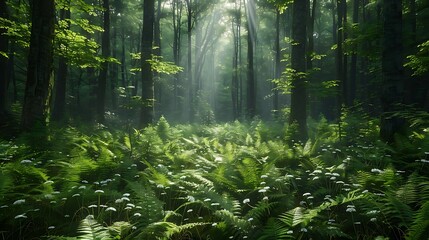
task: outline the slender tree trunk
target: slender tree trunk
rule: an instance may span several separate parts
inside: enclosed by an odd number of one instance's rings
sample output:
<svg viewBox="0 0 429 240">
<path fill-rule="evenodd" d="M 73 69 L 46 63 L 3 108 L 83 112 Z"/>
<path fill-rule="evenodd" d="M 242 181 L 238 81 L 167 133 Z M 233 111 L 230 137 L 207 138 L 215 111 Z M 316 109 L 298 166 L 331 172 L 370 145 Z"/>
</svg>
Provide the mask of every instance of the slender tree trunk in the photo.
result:
<svg viewBox="0 0 429 240">
<path fill-rule="evenodd" d="M 256 12 L 254 0 L 248 0 L 247 7 L 247 28 L 248 32 L 247 39 L 248 46 L 247 57 L 247 79 L 247 118 L 252 119 L 256 114 L 256 82 L 254 68 L 254 55 L 256 35 L 255 22 L 255 17 Z"/>
<path fill-rule="evenodd" d="M 118 76 L 119 68 L 118 64 L 115 63 L 110 65 L 110 77 L 109 75 L 110 83 L 110 92 L 111 104 L 112 109 L 116 110 L 118 105 L 117 102 L 117 97 L 116 90 L 118 83 Z M 112 18 L 111 24 L 112 28 L 112 32 L 111 39 L 112 43 L 111 52 L 113 58 L 117 59 L 117 30 L 118 30 L 116 18 Z"/>
<path fill-rule="evenodd" d="M 66 90 L 68 70 L 68 63 L 66 57 L 60 57 L 58 64 L 58 75 L 56 80 L 55 89 L 55 97 L 53 110 L 52 115 L 52 120 L 57 121 L 61 121 L 64 119 L 66 102 Z M 71 16 L 70 9 L 60 9 L 60 19 L 63 20 L 70 19 Z M 66 29 L 70 29 L 70 25 L 68 21 Z M 66 44 L 68 43 L 63 43 Z"/>
<path fill-rule="evenodd" d="M 49 114 L 49 110 L 51 95 L 51 90 L 53 82 L 53 45 L 55 22 L 55 0 L 30 0 L 32 28 L 31 26 L 30 49 L 28 58 L 27 77 L 22 116 L 22 126 L 24 130 L 29 130 L 38 125 L 45 126 L 47 118 Z"/>
<path fill-rule="evenodd" d="M 2 122 L 3 117 L 7 110 L 7 105 L 8 73 L 8 59 L 4 56 L 0 54 L 0 122 Z M 0 52 L 7 53 L 9 52 L 9 38 L 5 35 L 6 30 L 0 27 Z M 6 3 L 6 0 L 0 0 L 0 17 L 8 20 L 9 15 Z"/>
<path fill-rule="evenodd" d="M 403 56 L 402 33 L 402 0 L 390 0 L 383 2 L 383 27 L 384 25 L 382 64 L 383 84 L 381 102 L 383 113 L 381 118 L 380 135 L 383 140 L 389 142 L 393 142 L 395 134 L 402 132 L 405 125 L 405 121 L 397 117 L 392 117 L 391 114 L 397 110 L 397 104 L 403 103 L 404 90 L 403 75 Z"/>
<path fill-rule="evenodd" d="M 232 75 L 231 92 L 233 112 L 233 119 L 236 120 L 239 118 L 239 61 L 240 43 L 239 39 L 241 38 L 239 28 L 240 28 L 241 14 L 240 4 L 237 4 L 237 1 L 235 1 L 234 16 L 233 14 L 231 23 L 233 35 L 233 42 L 234 46 L 233 51 L 233 58 L 232 67 L 233 71 Z"/>
<path fill-rule="evenodd" d="M 281 57 L 280 36 L 280 23 L 281 15 L 279 10 L 277 8 L 276 13 L 276 24 L 275 22 L 276 27 L 275 46 L 275 79 L 280 79 L 281 77 Z M 279 102 L 279 90 L 278 90 L 276 85 L 273 85 L 274 89 L 273 90 L 273 104 L 274 118 L 276 119 L 279 115 L 279 109 L 280 111 Z"/>
<path fill-rule="evenodd" d="M 309 12 L 307 32 L 308 43 L 307 52 L 307 70 L 309 73 L 308 80 L 309 82 L 313 82 L 314 80 L 312 76 L 313 64 L 313 60 L 312 60 L 314 53 L 315 55 L 314 39 L 314 35 L 313 37 L 314 32 L 315 18 L 317 4 L 317 0 L 313 0 L 312 2 L 311 11 L 307 11 Z M 315 103 L 316 103 L 316 98 L 315 94 L 311 94 L 309 95 L 310 105 L 310 116 L 316 119 L 318 117 L 317 114 L 315 107 L 317 107 Z"/>
<path fill-rule="evenodd" d="M 160 23 L 162 11 L 162 0 L 157 0 L 156 14 L 154 22 L 154 43 L 155 47 L 154 51 L 154 55 L 159 57 L 162 55 L 161 40 L 161 27 Z M 156 105 L 155 110 L 156 108 L 159 112 L 159 109 L 161 109 L 156 106 L 162 106 L 162 100 L 163 102 L 162 95 L 162 89 L 160 85 L 158 85 L 160 77 L 160 73 L 154 72 L 154 79 L 155 87 L 154 85 L 155 93 Z"/>
<path fill-rule="evenodd" d="M 105 112 L 106 94 L 107 80 L 108 66 L 109 66 L 107 61 L 102 63 L 100 73 L 98 80 L 97 97 L 97 120 L 102 123 L 104 122 L 105 118 Z M 102 55 L 105 59 L 109 56 L 110 52 L 110 7 L 109 0 L 103 0 L 103 27 L 104 31 L 102 35 Z"/>
<path fill-rule="evenodd" d="M 122 21 L 124 20 L 121 20 L 121 24 L 122 24 L 121 28 L 121 84 L 123 88 L 127 87 L 128 83 L 127 77 L 126 58 L 125 38 L 125 27 L 122 23 Z"/>
<path fill-rule="evenodd" d="M 292 76 L 291 110 L 289 122 L 292 124 L 297 124 L 298 132 L 296 136 L 294 136 L 295 140 L 306 141 L 308 137 L 307 128 L 307 102 L 308 98 L 307 93 L 306 59 L 307 55 L 306 49 L 307 35 L 307 21 L 309 1 L 307 0 L 294 0 L 293 5 L 292 35 L 293 40 L 291 58 L 291 67 L 294 72 Z"/>
<path fill-rule="evenodd" d="M 143 22 L 141 58 L 142 64 L 142 97 L 143 103 L 141 111 L 140 123 L 140 127 L 145 127 L 152 123 L 154 119 L 154 80 L 150 62 L 147 60 L 150 60 L 152 56 L 152 49 L 154 36 L 155 6 L 155 0 L 144 0 L 144 13 Z"/>
<path fill-rule="evenodd" d="M 181 2 L 177 0 L 173 0 L 172 6 L 173 22 L 173 33 L 174 37 L 173 42 L 173 53 L 174 63 L 178 66 L 180 66 L 181 54 L 181 36 L 182 30 L 181 32 L 182 20 L 181 22 L 182 16 L 183 6 Z M 183 93 L 183 87 L 180 82 L 181 74 L 177 73 L 174 77 L 174 95 L 175 109 L 181 111 L 182 107 L 183 99 L 182 101 Z"/>
<path fill-rule="evenodd" d="M 356 92 L 357 72 L 357 64 L 358 60 L 357 53 L 358 46 L 356 45 L 355 45 L 352 50 L 353 51 L 351 59 L 350 73 L 349 90 L 350 90 L 349 97 L 349 103 L 351 106 L 354 102 L 356 98 Z M 359 4 L 360 0 L 353 0 L 353 24 L 358 24 L 359 22 Z M 352 38 L 357 38 L 356 34 L 353 34 Z"/>
<path fill-rule="evenodd" d="M 187 35 L 188 47 L 187 66 L 188 88 L 188 98 L 189 110 L 189 114 L 188 118 L 190 122 L 192 122 L 195 114 L 194 103 L 194 98 L 193 93 L 194 95 L 193 86 L 192 65 L 192 16 L 193 18 L 192 11 L 192 0 L 186 0 L 187 6 L 187 29 L 188 37 Z"/>
</svg>

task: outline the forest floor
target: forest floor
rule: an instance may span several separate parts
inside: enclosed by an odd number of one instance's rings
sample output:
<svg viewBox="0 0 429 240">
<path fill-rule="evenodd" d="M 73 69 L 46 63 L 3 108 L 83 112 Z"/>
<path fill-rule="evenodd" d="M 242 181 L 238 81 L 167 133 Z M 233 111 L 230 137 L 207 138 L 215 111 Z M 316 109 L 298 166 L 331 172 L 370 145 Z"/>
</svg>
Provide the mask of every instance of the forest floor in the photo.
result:
<svg viewBox="0 0 429 240">
<path fill-rule="evenodd" d="M 101 126 L 90 130 L 71 127 L 58 129 L 50 129 L 48 141 L 30 145 L 26 136 L 0 142 L 0 232 L 3 239 L 404 239 L 427 239 L 429 232 L 429 178 L 427 174 L 429 167 L 429 134 L 423 128 L 393 147 L 379 141 L 376 122 L 343 125 L 344 133 L 340 141 L 336 126 L 323 121 L 311 124 L 309 141 L 304 144 L 289 140 L 290 127 L 258 121 L 246 124 L 238 122 L 209 125 L 185 125 L 171 126 L 162 118 L 157 124 L 142 130 L 114 130 Z"/>
</svg>

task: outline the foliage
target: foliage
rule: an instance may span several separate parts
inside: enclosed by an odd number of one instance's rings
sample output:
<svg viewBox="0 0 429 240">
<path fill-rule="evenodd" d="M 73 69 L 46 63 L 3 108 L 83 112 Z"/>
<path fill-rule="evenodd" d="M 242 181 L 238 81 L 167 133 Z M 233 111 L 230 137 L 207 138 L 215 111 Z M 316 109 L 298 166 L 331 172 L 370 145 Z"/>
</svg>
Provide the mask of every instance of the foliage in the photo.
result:
<svg viewBox="0 0 429 240">
<path fill-rule="evenodd" d="M 1 230 L 5 239 L 27 238 L 45 236 L 51 239 L 298 239 L 306 238 L 319 239 L 337 238 L 354 239 L 398 238 L 423 239 L 427 236 L 427 218 L 429 194 L 429 181 L 422 173 L 428 168 L 427 160 L 408 166 L 405 171 L 395 164 L 402 153 L 394 153 L 386 146 L 371 141 L 375 126 L 367 125 L 361 130 L 364 137 L 347 136 L 348 141 L 339 142 L 336 128 L 324 121 L 311 123 L 311 140 L 304 144 L 292 142 L 279 131 L 282 127 L 274 126 L 258 120 L 245 124 L 238 122 L 216 125 L 184 125 L 172 126 L 162 117 L 155 125 L 132 132 L 115 131 L 100 125 L 87 129 L 81 128 L 51 129 L 44 150 L 36 151 L 29 147 L 25 137 L 1 142 L 0 189 L 0 213 Z M 349 112 L 342 120 L 345 128 L 352 127 L 357 122 Z M 414 143 L 424 147 L 425 138 L 415 138 Z"/>
</svg>

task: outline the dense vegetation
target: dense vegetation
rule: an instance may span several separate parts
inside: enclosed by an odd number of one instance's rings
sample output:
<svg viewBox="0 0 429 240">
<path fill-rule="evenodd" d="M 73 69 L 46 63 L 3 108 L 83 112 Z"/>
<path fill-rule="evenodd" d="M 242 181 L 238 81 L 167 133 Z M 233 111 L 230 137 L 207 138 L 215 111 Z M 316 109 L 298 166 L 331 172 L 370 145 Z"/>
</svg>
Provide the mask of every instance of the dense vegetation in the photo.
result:
<svg viewBox="0 0 429 240">
<path fill-rule="evenodd" d="M 426 239 L 428 235 L 429 194 L 428 159 L 429 135 L 427 129 L 420 129 L 394 149 L 378 140 L 378 130 L 374 122 L 362 123 L 360 116 L 346 116 L 344 123 L 351 135 L 344 138 L 354 139 L 353 145 L 338 141 L 337 127 L 324 121 L 311 124 L 310 139 L 306 144 L 294 142 L 288 138 L 291 128 L 256 120 L 248 124 L 234 123 L 207 125 L 180 125 L 172 128 L 163 117 L 154 125 L 143 130 L 119 131 L 100 125 L 89 130 L 70 127 L 50 130 L 48 141 L 31 146 L 25 136 L 9 141 L 1 141 L 1 231 L 3 239 L 27 239 L 37 236 L 49 239 L 336 239 Z"/>
<path fill-rule="evenodd" d="M 398 239 L 425 240 L 429 238 L 429 0 L 0 0 L 0 239 L 256 239 L 263 240 L 292 239 Z"/>
</svg>

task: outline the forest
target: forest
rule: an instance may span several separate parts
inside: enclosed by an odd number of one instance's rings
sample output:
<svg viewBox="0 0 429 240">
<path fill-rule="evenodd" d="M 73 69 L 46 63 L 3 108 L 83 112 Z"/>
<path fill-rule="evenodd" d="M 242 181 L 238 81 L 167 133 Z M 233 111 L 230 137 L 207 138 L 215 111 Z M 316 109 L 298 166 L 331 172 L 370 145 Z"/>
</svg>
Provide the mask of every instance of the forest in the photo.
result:
<svg viewBox="0 0 429 240">
<path fill-rule="evenodd" d="M 240 239 L 271 240 L 294 239 L 392 239 L 429 240 L 429 0 L 0 0 L 0 239 L 99 240 L 113 239 L 178 240 L 202 239 L 209 240 Z"/>
</svg>

